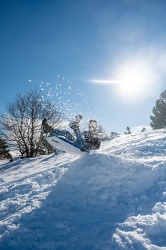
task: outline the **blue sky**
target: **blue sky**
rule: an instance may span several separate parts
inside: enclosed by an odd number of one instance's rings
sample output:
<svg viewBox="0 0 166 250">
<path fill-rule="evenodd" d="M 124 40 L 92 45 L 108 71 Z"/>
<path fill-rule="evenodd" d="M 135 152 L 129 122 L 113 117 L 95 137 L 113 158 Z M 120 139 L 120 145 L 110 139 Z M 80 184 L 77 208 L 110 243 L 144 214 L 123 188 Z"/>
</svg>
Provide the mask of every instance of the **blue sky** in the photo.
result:
<svg viewBox="0 0 166 250">
<path fill-rule="evenodd" d="M 95 117 L 107 131 L 116 131 L 122 134 L 128 125 L 135 131 L 136 127 L 148 126 L 150 122 L 150 116 L 153 107 L 161 92 L 166 89 L 165 79 L 166 75 L 165 69 L 166 65 L 166 0 L 160 0 L 72 0 L 0 0 L 0 71 L 1 81 L 0 104 L 0 113 L 4 112 L 6 105 L 14 99 L 18 93 L 23 94 L 37 86 L 43 89 L 43 94 L 66 109 L 66 102 L 71 103 L 68 107 L 69 117 L 80 111 L 86 119 Z"/>
</svg>

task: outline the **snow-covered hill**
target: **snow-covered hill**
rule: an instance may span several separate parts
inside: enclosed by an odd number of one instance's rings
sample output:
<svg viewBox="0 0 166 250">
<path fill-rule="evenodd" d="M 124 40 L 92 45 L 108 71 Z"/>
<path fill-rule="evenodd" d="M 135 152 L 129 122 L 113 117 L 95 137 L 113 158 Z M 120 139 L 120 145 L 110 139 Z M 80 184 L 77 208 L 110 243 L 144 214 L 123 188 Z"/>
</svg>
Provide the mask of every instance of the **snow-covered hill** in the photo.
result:
<svg viewBox="0 0 166 250">
<path fill-rule="evenodd" d="M 89 155 L 80 158 L 62 153 L 58 155 L 41 156 L 35 159 L 17 159 L 13 162 L 1 161 L 0 164 L 0 250 L 11 249 L 17 250 L 22 249 L 27 250 L 31 249 L 62 250 L 109 250 L 130 249 L 139 250 L 146 249 L 153 250 L 166 249 L 166 130 L 161 130 L 149 133 L 145 133 L 121 136 L 110 141 L 102 143 L 100 150 L 94 152 Z"/>
</svg>

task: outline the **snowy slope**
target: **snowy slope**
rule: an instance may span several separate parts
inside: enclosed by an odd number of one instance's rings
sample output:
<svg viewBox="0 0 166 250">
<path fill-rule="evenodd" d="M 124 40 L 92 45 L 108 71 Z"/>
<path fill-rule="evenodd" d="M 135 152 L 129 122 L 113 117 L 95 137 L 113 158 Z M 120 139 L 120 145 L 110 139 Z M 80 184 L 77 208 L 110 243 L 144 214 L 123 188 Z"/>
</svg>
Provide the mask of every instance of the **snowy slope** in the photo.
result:
<svg viewBox="0 0 166 250">
<path fill-rule="evenodd" d="M 145 133 L 121 136 L 110 141 L 102 143 L 101 149 L 81 158 L 62 153 L 58 155 L 41 156 L 35 159 L 16 159 L 14 162 L 0 161 L 0 249 L 15 249 L 80 250 L 91 250 L 130 249 L 139 250 L 146 249 L 153 250 L 166 249 L 166 152 L 166 130 L 160 130 L 149 133 Z"/>
</svg>

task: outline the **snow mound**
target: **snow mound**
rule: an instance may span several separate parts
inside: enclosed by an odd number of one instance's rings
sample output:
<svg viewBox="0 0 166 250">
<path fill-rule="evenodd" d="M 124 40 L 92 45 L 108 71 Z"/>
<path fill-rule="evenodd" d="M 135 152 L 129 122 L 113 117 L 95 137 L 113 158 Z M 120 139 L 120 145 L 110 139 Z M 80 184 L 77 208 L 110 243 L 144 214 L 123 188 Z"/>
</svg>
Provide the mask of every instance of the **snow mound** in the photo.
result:
<svg viewBox="0 0 166 250">
<path fill-rule="evenodd" d="M 0 241 L 1 249 L 79 249 L 99 249 L 140 249 L 166 249 L 166 241 L 165 237 L 166 229 L 166 160 L 165 156 L 166 152 L 166 130 L 160 130 L 149 133 L 145 133 L 121 136 L 110 141 L 102 143 L 101 149 L 81 158 L 71 156 L 63 153 L 56 156 L 41 156 L 36 159 L 17 160 L 12 163 L 4 162 L 0 163 L 0 172 L 1 176 L 0 181 L 0 206 L 1 210 L 0 219 Z"/>
</svg>

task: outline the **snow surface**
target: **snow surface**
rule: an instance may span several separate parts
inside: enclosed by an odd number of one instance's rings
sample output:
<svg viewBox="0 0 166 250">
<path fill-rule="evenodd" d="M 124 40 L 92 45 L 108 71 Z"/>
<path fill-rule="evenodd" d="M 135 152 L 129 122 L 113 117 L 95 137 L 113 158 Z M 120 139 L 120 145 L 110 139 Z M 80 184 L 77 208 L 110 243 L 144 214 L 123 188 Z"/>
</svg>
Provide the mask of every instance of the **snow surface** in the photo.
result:
<svg viewBox="0 0 166 250">
<path fill-rule="evenodd" d="M 166 249 L 166 130 L 160 130 L 148 133 L 144 133 L 128 135 L 123 135 L 110 141 L 103 142 L 100 149 L 86 156 L 80 157 L 76 157 L 63 153 L 56 155 L 40 156 L 34 159 L 15 159 L 14 162 L 0 161 L 0 249 L 17 249 L 78 250 L 107 250 L 132 249 L 137 250 L 148 249 L 153 250 Z"/>
</svg>

